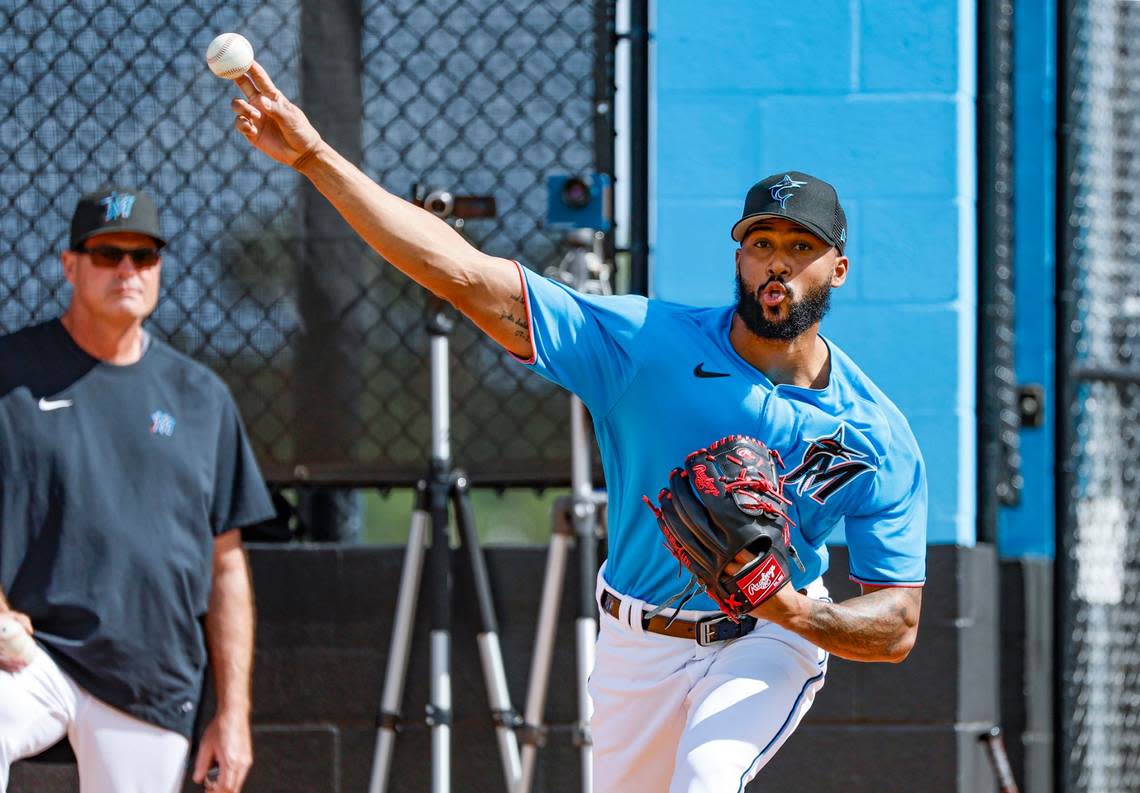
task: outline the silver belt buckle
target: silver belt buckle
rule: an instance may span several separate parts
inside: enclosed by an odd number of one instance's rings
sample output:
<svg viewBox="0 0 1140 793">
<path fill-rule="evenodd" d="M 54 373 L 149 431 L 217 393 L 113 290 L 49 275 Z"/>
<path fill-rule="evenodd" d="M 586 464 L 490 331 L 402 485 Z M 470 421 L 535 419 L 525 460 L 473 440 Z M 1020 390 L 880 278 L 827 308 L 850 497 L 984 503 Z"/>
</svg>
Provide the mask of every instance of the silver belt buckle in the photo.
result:
<svg viewBox="0 0 1140 793">
<path fill-rule="evenodd" d="M 724 640 L 717 639 L 714 626 L 730 618 L 724 614 L 702 618 L 697 621 L 696 639 L 699 646 L 707 646 Z"/>
</svg>

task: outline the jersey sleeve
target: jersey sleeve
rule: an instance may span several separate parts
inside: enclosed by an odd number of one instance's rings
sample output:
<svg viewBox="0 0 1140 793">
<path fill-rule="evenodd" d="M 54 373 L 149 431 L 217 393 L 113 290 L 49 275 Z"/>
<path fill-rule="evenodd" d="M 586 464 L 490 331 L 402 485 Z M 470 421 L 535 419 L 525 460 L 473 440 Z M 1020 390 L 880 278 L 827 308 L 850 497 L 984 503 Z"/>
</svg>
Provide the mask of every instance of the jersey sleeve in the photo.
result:
<svg viewBox="0 0 1140 793">
<path fill-rule="evenodd" d="M 247 526 L 273 517 L 275 511 L 235 404 L 227 391 L 223 400 L 210 519 L 212 533 L 216 536 L 232 529 Z"/>
<path fill-rule="evenodd" d="M 920 586 L 925 582 L 926 569 L 927 486 L 924 463 L 916 443 L 908 430 L 906 442 L 895 446 L 881 463 L 862 503 L 846 517 L 845 523 L 850 562 L 850 578 L 858 583 L 872 585 Z"/>
<path fill-rule="evenodd" d="M 634 295 L 608 296 L 586 295 L 519 265 L 520 275 L 523 281 L 528 325 L 534 350 L 530 359 L 519 359 L 547 379 L 577 394 L 596 418 L 606 414 L 634 377 L 639 364 L 637 347 L 647 316 L 647 298 Z"/>
</svg>

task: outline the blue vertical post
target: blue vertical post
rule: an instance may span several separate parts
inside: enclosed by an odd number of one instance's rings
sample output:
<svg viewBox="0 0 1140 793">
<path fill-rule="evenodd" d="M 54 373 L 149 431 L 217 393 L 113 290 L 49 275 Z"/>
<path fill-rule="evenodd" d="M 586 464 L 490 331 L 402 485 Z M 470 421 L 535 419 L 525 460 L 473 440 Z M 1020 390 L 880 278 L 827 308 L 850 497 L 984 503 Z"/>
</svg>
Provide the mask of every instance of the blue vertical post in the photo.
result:
<svg viewBox="0 0 1140 793">
<path fill-rule="evenodd" d="M 1023 486 L 1020 506 L 1003 510 L 999 518 L 998 550 L 1004 557 L 1052 557 L 1054 544 L 1053 478 L 1054 442 L 1053 374 L 1055 363 L 1054 293 L 1055 289 L 1056 69 L 1056 3 L 1051 0 L 1014 5 L 1014 88 L 1015 166 L 1014 170 L 1015 266 L 1015 363 L 1018 382 L 1041 384 L 1045 389 L 1044 426 L 1021 430 Z"/>
</svg>

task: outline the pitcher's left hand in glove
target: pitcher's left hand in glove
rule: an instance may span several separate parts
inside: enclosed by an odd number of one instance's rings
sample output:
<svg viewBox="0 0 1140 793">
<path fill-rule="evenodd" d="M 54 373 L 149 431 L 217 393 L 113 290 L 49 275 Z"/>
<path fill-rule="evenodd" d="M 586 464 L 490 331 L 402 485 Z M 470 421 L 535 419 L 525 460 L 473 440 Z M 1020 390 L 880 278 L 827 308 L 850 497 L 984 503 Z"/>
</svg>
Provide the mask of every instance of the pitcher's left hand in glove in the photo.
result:
<svg viewBox="0 0 1140 793">
<path fill-rule="evenodd" d="M 789 558 L 804 570 L 790 541 L 789 520 L 784 509 L 790 502 L 782 493 L 782 483 L 775 469 L 779 456 L 754 438 L 733 435 L 689 454 L 683 466 L 672 470 L 668 486 L 659 491 L 657 507 L 646 497 L 642 497 L 653 511 L 670 550 L 731 619 L 738 620 L 780 590 L 790 579 Z M 744 550 L 756 556 L 738 569 L 737 554 Z"/>
</svg>

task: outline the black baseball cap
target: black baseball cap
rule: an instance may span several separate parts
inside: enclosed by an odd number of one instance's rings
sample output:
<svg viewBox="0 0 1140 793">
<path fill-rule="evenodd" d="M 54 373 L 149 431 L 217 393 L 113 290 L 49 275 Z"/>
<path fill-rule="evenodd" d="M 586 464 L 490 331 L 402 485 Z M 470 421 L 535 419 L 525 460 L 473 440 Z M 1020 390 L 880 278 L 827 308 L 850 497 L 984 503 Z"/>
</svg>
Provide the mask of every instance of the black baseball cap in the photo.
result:
<svg viewBox="0 0 1140 793">
<path fill-rule="evenodd" d="M 116 232 L 133 232 L 147 235 L 155 239 L 161 249 L 166 243 L 161 228 L 155 203 L 147 194 L 132 188 L 109 186 L 81 197 L 72 218 L 70 228 L 70 249 L 79 250 L 82 243 L 90 237 L 98 234 Z"/>
<path fill-rule="evenodd" d="M 847 221 L 835 188 L 826 182 L 800 171 L 785 171 L 767 177 L 754 185 L 747 194 L 741 219 L 732 228 L 732 238 L 739 243 L 754 223 L 765 217 L 785 218 L 800 224 L 837 249 L 842 255 L 847 239 Z"/>
</svg>

